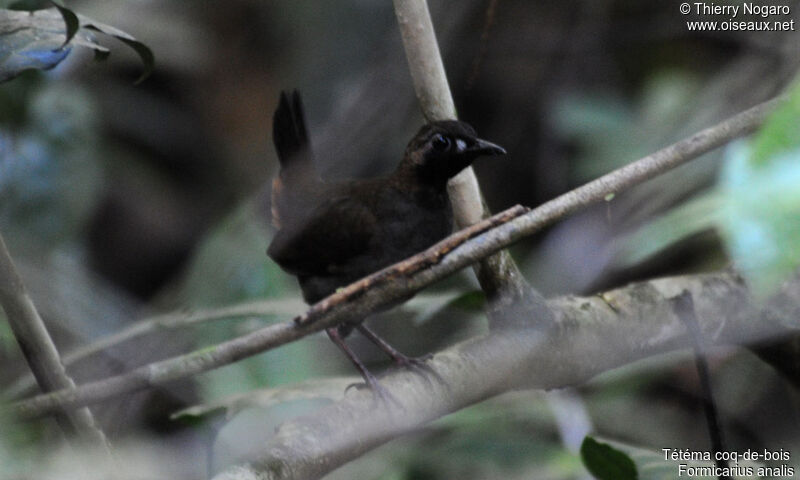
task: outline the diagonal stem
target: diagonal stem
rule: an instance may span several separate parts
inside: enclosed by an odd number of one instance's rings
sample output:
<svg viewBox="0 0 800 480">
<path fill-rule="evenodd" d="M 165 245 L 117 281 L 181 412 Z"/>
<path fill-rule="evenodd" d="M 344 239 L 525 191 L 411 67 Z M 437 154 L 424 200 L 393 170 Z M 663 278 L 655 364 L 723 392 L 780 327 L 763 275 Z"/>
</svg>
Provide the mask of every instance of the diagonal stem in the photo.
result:
<svg viewBox="0 0 800 480">
<path fill-rule="evenodd" d="M 46 393 L 57 390 L 75 388 L 75 384 L 66 372 L 56 348 L 43 322 L 18 273 L 1 234 L 0 237 L 0 304 L 22 352 L 42 391 Z M 105 435 L 95 424 L 91 411 L 85 406 L 74 411 L 64 411 L 55 417 L 57 421 L 67 435 L 76 435 L 89 445 L 97 446 L 109 453 Z"/>
<path fill-rule="evenodd" d="M 416 93 L 425 118 L 429 120 L 456 119 L 457 114 L 426 0 L 394 0 L 395 11 Z M 547 309 L 543 297 L 527 283 L 508 251 L 502 250 L 491 256 L 484 258 L 473 267 L 480 284 L 490 302 L 489 314 L 491 327 L 503 327 L 516 324 L 521 319 L 526 319 L 526 323 L 550 324 L 554 315 Z M 457 225 L 462 229 L 492 215 L 484 201 L 474 170 L 470 166 L 450 181 L 448 189 Z M 509 311 L 514 305 L 514 312 Z"/>
</svg>

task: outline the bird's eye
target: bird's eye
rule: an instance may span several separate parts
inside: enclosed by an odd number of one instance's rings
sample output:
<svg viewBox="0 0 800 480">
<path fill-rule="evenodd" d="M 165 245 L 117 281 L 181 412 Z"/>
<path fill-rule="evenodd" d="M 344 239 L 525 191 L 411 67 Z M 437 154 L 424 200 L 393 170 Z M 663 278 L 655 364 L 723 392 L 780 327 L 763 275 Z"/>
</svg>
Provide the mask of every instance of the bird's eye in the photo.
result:
<svg viewBox="0 0 800 480">
<path fill-rule="evenodd" d="M 432 141 L 432 145 L 434 149 L 441 152 L 445 151 L 449 149 L 451 145 L 451 141 L 448 137 L 438 134 L 433 137 Z"/>
</svg>

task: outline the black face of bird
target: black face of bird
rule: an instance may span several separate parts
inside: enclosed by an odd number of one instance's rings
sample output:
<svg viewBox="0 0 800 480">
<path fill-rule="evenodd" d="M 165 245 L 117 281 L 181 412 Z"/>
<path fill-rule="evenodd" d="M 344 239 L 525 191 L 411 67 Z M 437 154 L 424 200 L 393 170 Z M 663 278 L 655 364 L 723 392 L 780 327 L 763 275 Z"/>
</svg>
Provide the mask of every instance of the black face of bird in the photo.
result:
<svg viewBox="0 0 800 480">
<path fill-rule="evenodd" d="M 410 142 L 406 154 L 406 159 L 412 163 L 419 178 L 426 183 L 435 184 L 443 184 L 467 167 L 479 156 L 490 155 L 501 155 L 506 153 L 505 149 L 491 142 L 478 138 L 473 129 L 467 123 L 455 121 L 441 121 L 425 125 Z"/>
</svg>

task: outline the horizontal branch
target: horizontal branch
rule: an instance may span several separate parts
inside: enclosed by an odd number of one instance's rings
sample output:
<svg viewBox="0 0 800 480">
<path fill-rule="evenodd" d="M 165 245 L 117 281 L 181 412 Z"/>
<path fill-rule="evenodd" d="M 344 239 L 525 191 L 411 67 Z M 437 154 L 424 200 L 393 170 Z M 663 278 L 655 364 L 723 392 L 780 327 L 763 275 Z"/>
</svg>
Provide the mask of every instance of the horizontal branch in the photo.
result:
<svg viewBox="0 0 800 480">
<path fill-rule="evenodd" d="M 370 314 L 392 306 L 433 283 L 532 234 L 582 207 L 602 201 L 609 194 L 618 192 L 659 175 L 735 138 L 751 133 L 760 125 L 779 100 L 773 100 L 759 105 L 642 159 L 610 173 L 529 211 L 522 207 L 515 207 L 456 233 L 423 252 L 347 286 L 319 302 L 293 321 L 269 326 L 232 340 L 185 355 L 151 364 L 121 375 L 85 384 L 77 388 L 57 391 L 13 404 L 4 409 L 21 416 L 34 416 L 52 412 L 60 406 L 76 407 L 100 401 L 220 367 L 279 346 L 320 330 L 354 318 L 364 318 Z"/>
<path fill-rule="evenodd" d="M 316 479 L 366 452 L 443 415 L 510 390 L 532 388 L 552 389 L 584 383 L 595 375 L 649 356 L 692 346 L 684 325 L 675 315 L 670 300 L 686 290 L 694 301 L 700 327 L 708 345 L 734 345 L 745 344 L 797 330 L 795 313 L 800 305 L 800 280 L 795 279 L 764 309 L 754 301 L 741 279 L 730 273 L 667 278 L 641 283 L 591 297 L 565 297 L 548 302 L 557 317 L 555 329 L 546 333 L 539 329 L 495 331 L 483 337 L 472 339 L 436 354 L 427 364 L 444 381 L 430 383 L 413 372 L 397 370 L 382 378 L 381 383 L 403 407 L 386 410 L 387 405 L 371 406 L 370 391 L 348 393 L 343 400 L 309 415 L 284 423 L 262 449 L 263 456 L 246 464 L 231 467 L 216 476 L 214 480 Z M 786 318 L 796 323 L 794 329 L 789 327 Z"/>
</svg>

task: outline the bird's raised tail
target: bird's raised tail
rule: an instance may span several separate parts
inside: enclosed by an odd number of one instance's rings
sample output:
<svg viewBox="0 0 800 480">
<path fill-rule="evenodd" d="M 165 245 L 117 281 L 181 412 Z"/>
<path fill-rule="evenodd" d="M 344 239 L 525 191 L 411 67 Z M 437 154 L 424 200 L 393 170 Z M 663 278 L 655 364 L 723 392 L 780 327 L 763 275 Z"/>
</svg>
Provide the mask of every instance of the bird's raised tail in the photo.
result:
<svg viewBox="0 0 800 480">
<path fill-rule="evenodd" d="M 279 104 L 273 116 L 273 140 L 280 165 L 280 172 L 273 181 L 272 196 L 272 211 L 273 223 L 277 228 L 284 224 L 289 216 L 296 216 L 303 207 L 304 202 L 302 198 L 303 192 L 313 192 L 316 184 L 322 183 L 313 165 L 313 156 L 307 131 L 302 103 L 299 92 L 295 90 L 290 93 L 282 92 L 280 97 Z"/>
<path fill-rule="evenodd" d="M 305 123 L 303 107 L 299 92 L 295 90 L 289 94 L 281 92 L 279 103 L 273 117 L 273 140 L 281 166 L 285 168 L 298 161 L 308 160 L 310 152 L 310 144 Z"/>
</svg>

